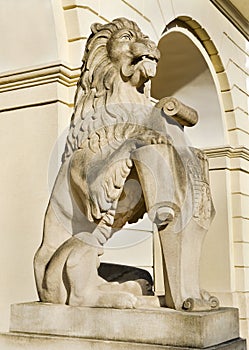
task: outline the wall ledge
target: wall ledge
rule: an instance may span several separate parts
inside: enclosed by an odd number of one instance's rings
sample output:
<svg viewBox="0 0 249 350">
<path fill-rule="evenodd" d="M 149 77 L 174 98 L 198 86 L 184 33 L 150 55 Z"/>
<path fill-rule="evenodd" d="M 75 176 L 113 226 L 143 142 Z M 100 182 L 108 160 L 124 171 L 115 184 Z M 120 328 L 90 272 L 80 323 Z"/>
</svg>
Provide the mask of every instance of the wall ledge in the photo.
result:
<svg viewBox="0 0 249 350">
<path fill-rule="evenodd" d="M 62 84 L 67 87 L 75 86 L 76 85 L 80 75 L 80 67 L 71 67 L 67 64 L 61 61 L 58 61 L 47 64 L 38 66 L 31 67 L 27 67 L 19 70 L 4 72 L 0 74 L 0 92 L 6 92 L 18 89 L 24 88 L 31 87 L 44 84 L 54 82 L 58 82 Z"/>
<path fill-rule="evenodd" d="M 208 157 L 209 158 L 218 158 L 222 157 L 235 158 L 242 158 L 248 161 L 249 161 L 249 149 L 246 147 L 242 146 L 236 147 L 227 146 L 224 146 L 220 147 L 208 148 L 203 150 Z"/>
</svg>

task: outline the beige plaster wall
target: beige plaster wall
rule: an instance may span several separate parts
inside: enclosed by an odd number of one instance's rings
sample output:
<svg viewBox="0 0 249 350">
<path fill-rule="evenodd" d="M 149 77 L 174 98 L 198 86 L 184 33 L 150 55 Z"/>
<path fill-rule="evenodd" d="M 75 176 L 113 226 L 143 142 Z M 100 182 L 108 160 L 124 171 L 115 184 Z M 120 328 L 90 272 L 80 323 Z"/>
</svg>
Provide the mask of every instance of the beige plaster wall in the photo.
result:
<svg viewBox="0 0 249 350">
<path fill-rule="evenodd" d="M 49 194 L 48 177 L 51 156 L 57 138 L 68 124 L 72 109 L 73 97 L 85 41 L 90 33 L 90 25 L 94 22 L 106 22 L 116 17 L 124 16 L 136 21 L 145 33 L 158 42 L 166 26 L 175 19 L 180 17 L 182 21 L 191 18 L 195 21 L 190 23 L 195 29 L 197 38 L 206 51 L 213 68 L 212 72 L 223 117 L 226 140 L 207 150 L 210 161 L 210 173 L 212 189 L 217 215 L 204 246 L 201 275 L 203 285 L 218 295 L 224 305 L 234 305 L 240 307 L 242 337 L 249 337 L 249 261 L 248 211 L 249 157 L 248 74 L 246 70 L 248 66 L 247 44 L 245 39 L 228 20 L 207 0 L 202 1 L 196 0 L 108 0 L 104 1 L 90 0 L 7 0 L 0 0 L 1 10 L 0 15 L 1 45 L 4 49 L 0 58 L 0 106 L 1 116 L 0 120 L 1 185 L 0 208 L 0 242 L 1 276 L 0 309 L 1 314 L 0 325 L 1 330 L 8 327 L 8 307 L 11 303 L 34 300 L 36 296 L 32 268 L 32 260 L 34 252 L 40 242 L 43 217 Z M 139 251 L 147 253 L 132 263 L 152 269 L 153 261 L 152 254 L 154 242 L 149 239 Z M 125 260 L 125 254 L 109 255 L 109 260 L 116 259 Z M 59 145 L 57 163 L 51 167 L 58 167 L 58 160 L 61 149 Z M 157 267 L 159 262 L 154 258 Z"/>
<path fill-rule="evenodd" d="M 51 61 L 55 61 L 58 57 L 58 53 L 52 7 L 50 0 L 38 1 L 40 0 L 25 0 L 21 2 L 14 0 L 0 0 L 1 11 L 0 16 L 1 45 L 1 70 L 2 72 L 46 63 Z"/>
<path fill-rule="evenodd" d="M 0 211 L 0 261 L 1 265 L 0 312 L 0 330 L 7 330 L 9 315 L 9 306 L 13 303 L 37 299 L 33 274 L 32 262 L 34 253 L 41 241 L 43 218 L 49 196 L 48 179 L 48 168 L 51 152 L 60 130 L 64 129 L 70 119 L 72 98 L 71 87 L 74 83 L 73 72 L 60 64 L 59 59 L 62 52 L 59 43 L 53 9 L 54 4 L 49 0 L 25 0 L 20 2 L 15 0 L 5 1 L 1 0 L 0 23 L 1 34 L 0 39 L 1 48 L 0 67 L 0 144 L 1 166 Z"/>
</svg>

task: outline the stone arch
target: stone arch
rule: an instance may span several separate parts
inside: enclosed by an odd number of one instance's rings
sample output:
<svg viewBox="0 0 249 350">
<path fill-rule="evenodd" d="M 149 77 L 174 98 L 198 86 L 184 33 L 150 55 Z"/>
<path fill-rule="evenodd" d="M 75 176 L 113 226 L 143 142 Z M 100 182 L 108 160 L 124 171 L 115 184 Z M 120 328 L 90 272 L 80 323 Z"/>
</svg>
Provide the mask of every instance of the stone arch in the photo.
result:
<svg viewBox="0 0 249 350">
<path fill-rule="evenodd" d="M 220 146 L 229 143 L 229 136 L 225 113 L 227 110 L 227 101 L 229 100 L 231 106 L 231 97 L 230 90 L 226 73 L 217 49 L 207 32 L 198 22 L 187 16 L 181 16 L 172 21 L 166 26 L 158 45 L 162 55 L 158 68 L 158 73 L 156 77 L 152 82 L 152 96 L 157 99 L 167 95 L 174 95 L 184 102 L 191 105 L 198 110 L 200 117 L 200 123 L 192 129 L 186 130 L 188 134 L 193 141 L 194 146 L 205 148 Z M 207 133 L 206 135 L 209 142 L 205 143 L 204 140 L 198 139 L 197 134 L 201 135 L 204 128 Z M 201 100 L 205 102 L 207 109 L 200 105 Z M 182 77 L 177 76 L 176 71 L 183 72 Z M 191 64 L 190 70 L 184 63 L 187 58 L 186 64 Z M 207 93 L 207 100 L 205 100 L 203 94 Z M 178 43 L 174 46 L 174 39 Z M 185 48 L 188 52 L 182 52 Z M 201 115 L 206 113 L 206 117 Z M 214 125 L 213 132 L 211 126 Z M 182 55 L 181 59 L 178 57 Z"/>
<path fill-rule="evenodd" d="M 181 16 L 171 22 L 167 25 L 165 30 L 164 33 L 168 30 L 172 28 L 177 26 L 185 28 L 189 30 L 202 44 L 210 58 L 211 61 L 217 74 L 225 71 L 225 69 L 219 56 L 218 51 L 215 45 L 211 39 L 209 35 L 205 29 L 201 27 L 199 23 L 188 16 Z"/>
</svg>

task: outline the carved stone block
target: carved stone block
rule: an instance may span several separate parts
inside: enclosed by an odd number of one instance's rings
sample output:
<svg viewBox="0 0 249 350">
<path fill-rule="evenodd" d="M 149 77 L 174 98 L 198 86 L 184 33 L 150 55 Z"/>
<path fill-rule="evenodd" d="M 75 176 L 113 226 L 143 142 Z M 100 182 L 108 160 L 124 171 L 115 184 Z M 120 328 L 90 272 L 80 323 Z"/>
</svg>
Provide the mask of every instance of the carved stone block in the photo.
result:
<svg viewBox="0 0 249 350">
<path fill-rule="evenodd" d="M 34 303 L 18 304 L 12 305 L 10 332 L 14 332 L 30 334 L 31 338 L 35 334 L 84 338 L 85 339 L 100 340 L 114 342 L 126 342 L 142 344 L 140 348 L 145 348 L 150 344 L 150 349 L 160 345 L 170 349 L 174 349 L 174 347 L 204 349 L 239 338 L 239 331 L 238 310 L 233 308 L 223 308 L 209 312 L 186 312 L 163 308 L 122 310 L 105 308 L 69 307 L 71 306 L 40 303 Z"/>
<path fill-rule="evenodd" d="M 108 341 L 90 339 L 86 339 L 78 337 L 70 337 L 46 335 L 40 335 L 36 334 L 30 335 L 23 333 L 6 333 L 4 334 L 0 334 L 0 348 L 6 350 L 70 350 L 123 350 L 201 350 L 201 348 L 170 346 L 136 343 L 132 342 Z M 242 339 L 238 338 L 237 339 L 224 343 L 210 347 L 206 350 L 246 350 L 246 341 Z"/>
</svg>

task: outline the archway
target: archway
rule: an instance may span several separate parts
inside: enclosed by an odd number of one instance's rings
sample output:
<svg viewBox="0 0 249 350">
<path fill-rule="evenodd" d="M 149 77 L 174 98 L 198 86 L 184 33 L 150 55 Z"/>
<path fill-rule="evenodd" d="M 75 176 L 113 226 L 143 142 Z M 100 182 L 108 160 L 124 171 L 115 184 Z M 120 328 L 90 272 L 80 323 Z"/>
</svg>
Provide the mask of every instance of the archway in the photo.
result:
<svg viewBox="0 0 249 350">
<path fill-rule="evenodd" d="M 196 37 L 185 28 L 175 27 L 166 32 L 160 40 L 158 46 L 161 53 L 161 58 L 159 62 L 156 76 L 152 81 L 152 97 L 159 99 L 166 96 L 173 96 L 197 110 L 199 115 L 199 121 L 196 126 L 190 128 L 186 128 L 186 133 L 189 137 L 193 146 L 202 148 L 206 148 L 224 145 L 227 139 L 224 122 L 215 80 L 214 79 L 215 74 L 214 69 L 208 62 L 207 54 Z"/>
</svg>

